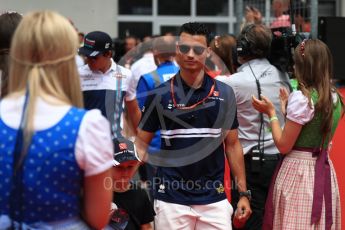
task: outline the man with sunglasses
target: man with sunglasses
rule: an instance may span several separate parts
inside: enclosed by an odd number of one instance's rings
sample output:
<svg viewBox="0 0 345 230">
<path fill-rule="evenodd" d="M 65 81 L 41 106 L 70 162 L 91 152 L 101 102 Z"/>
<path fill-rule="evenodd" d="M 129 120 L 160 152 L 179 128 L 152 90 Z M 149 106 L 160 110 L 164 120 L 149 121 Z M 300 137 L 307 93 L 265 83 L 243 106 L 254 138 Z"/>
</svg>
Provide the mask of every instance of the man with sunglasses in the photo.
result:
<svg viewBox="0 0 345 230">
<path fill-rule="evenodd" d="M 225 191 L 224 176 L 225 154 L 232 168 L 233 172 L 237 177 L 237 186 L 240 191 L 247 192 L 246 188 L 242 147 L 238 139 L 237 129 L 238 125 L 236 114 L 236 100 L 232 89 L 228 86 L 211 78 L 205 71 L 205 62 L 210 53 L 208 46 L 208 31 L 204 24 L 193 22 L 182 25 L 176 47 L 176 61 L 180 67 L 180 71 L 169 80 L 162 84 L 151 92 L 142 108 L 143 113 L 136 140 L 136 146 L 140 157 L 157 166 L 157 174 L 153 185 L 154 193 L 154 207 L 157 214 L 155 218 L 155 228 L 160 229 L 213 229 L 226 230 L 231 229 L 231 216 L 234 211 L 226 198 Z M 146 155 L 146 148 L 157 130 L 160 130 L 161 144 L 161 149 L 159 153 L 152 155 Z M 238 204 L 237 219 L 246 220 L 251 213 L 248 196 L 243 196 Z"/>
<path fill-rule="evenodd" d="M 135 128 L 140 120 L 140 111 L 138 108 L 135 90 L 130 90 L 129 84 L 132 84 L 133 79 L 131 71 L 115 63 L 112 58 L 112 39 L 107 33 L 99 31 L 95 31 L 87 34 L 84 39 L 84 45 L 79 49 L 79 53 L 86 57 L 86 62 L 87 64 L 79 68 L 79 71 L 84 99 L 84 105 L 86 109 L 99 109 L 102 113 L 110 122 L 112 131 L 113 139 L 117 139 L 120 145 L 123 143 L 132 144 L 123 138 L 120 122 L 123 109 L 123 102 Z"/>
</svg>

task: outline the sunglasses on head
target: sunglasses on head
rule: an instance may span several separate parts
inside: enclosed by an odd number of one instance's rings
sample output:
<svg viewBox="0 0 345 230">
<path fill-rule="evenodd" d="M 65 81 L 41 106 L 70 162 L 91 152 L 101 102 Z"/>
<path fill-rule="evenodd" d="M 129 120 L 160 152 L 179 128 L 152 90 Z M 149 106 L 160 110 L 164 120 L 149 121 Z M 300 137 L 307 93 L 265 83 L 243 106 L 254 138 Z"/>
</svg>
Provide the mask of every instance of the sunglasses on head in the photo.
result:
<svg viewBox="0 0 345 230">
<path fill-rule="evenodd" d="M 183 44 L 182 44 L 178 46 L 181 53 L 186 54 L 188 54 L 192 48 L 193 50 L 193 51 L 196 55 L 200 55 L 203 54 L 206 49 L 206 47 L 200 46 L 191 46 Z"/>
</svg>

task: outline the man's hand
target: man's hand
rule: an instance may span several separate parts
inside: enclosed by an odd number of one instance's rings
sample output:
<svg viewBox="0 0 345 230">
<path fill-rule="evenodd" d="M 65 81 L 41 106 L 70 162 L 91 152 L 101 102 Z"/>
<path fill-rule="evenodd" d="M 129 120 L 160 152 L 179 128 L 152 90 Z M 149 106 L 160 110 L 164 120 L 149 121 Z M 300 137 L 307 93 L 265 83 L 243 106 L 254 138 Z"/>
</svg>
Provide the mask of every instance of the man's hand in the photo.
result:
<svg viewBox="0 0 345 230">
<path fill-rule="evenodd" d="M 239 200 L 239 201 L 237 205 L 237 209 L 235 214 L 235 218 L 236 218 L 241 222 L 245 222 L 250 216 L 252 212 L 248 198 L 244 196 L 242 196 Z"/>
</svg>

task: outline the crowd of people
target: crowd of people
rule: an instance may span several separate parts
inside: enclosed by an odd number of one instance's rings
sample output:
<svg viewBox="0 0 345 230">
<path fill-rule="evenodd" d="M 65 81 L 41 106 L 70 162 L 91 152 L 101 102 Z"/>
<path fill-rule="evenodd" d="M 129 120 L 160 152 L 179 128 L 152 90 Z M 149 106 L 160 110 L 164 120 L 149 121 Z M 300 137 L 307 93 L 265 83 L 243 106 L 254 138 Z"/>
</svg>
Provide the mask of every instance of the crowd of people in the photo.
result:
<svg viewBox="0 0 345 230">
<path fill-rule="evenodd" d="M 276 229 L 341 229 L 340 195 L 333 165 L 328 156 L 331 140 L 344 111 L 342 98 L 332 84 L 332 56 L 327 46 L 319 39 L 305 39 L 294 50 L 294 75 L 298 86 L 291 87 L 289 74 L 280 70 L 268 61 L 275 25 L 265 26 L 257 9 L 248 7 L 246 21 L 239 35 L 222 34 L 211 38 L 209 29 L 203 23 L 189 22 L 182 25 L 176 37 L 169 34 L 149 37 L 140 44 L 134 36 L 128 36 L 122 59 L 114 51 L 113 40 L 105 31 L 93 31 L 86 34 L 79 33 L 70 21 L 58 13 L 49 10 L 31 12 L 23 16 L 15 12 L 6 12 L 0 16 L 1 103 L 0 107 L 0 230 L 15 229 L 104 229 L 108 230 L 215 229 Z M 134 183 L 133 178 L 139 171 L 139 183 Z M 277 5 L 285 0 L 275 0 Z"/>
</svg>

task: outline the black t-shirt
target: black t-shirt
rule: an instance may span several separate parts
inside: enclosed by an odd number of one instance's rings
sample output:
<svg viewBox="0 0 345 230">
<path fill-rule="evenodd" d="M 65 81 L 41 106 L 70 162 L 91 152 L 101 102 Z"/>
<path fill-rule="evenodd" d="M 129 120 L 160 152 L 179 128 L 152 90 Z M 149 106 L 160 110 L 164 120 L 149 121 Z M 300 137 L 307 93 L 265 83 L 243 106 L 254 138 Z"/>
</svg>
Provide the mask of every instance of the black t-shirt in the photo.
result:
<svg viewBox="0 0 345 230">
<path fill-rule="evenodd" d="M 139 187 L 132 184 L 130 190 L 125 192 L 121 193 L 114 192 L 113 202 L 117 205 L 118 209 L 114 211 L 114 212 L 110 221 L 109 226 L 111 229 L 120 230 L 140 230 L 140 225 L 152 222 L 154 219 L 155 213 L 152 205 L 149 199 L 147 192 Z"/>
</svg>

